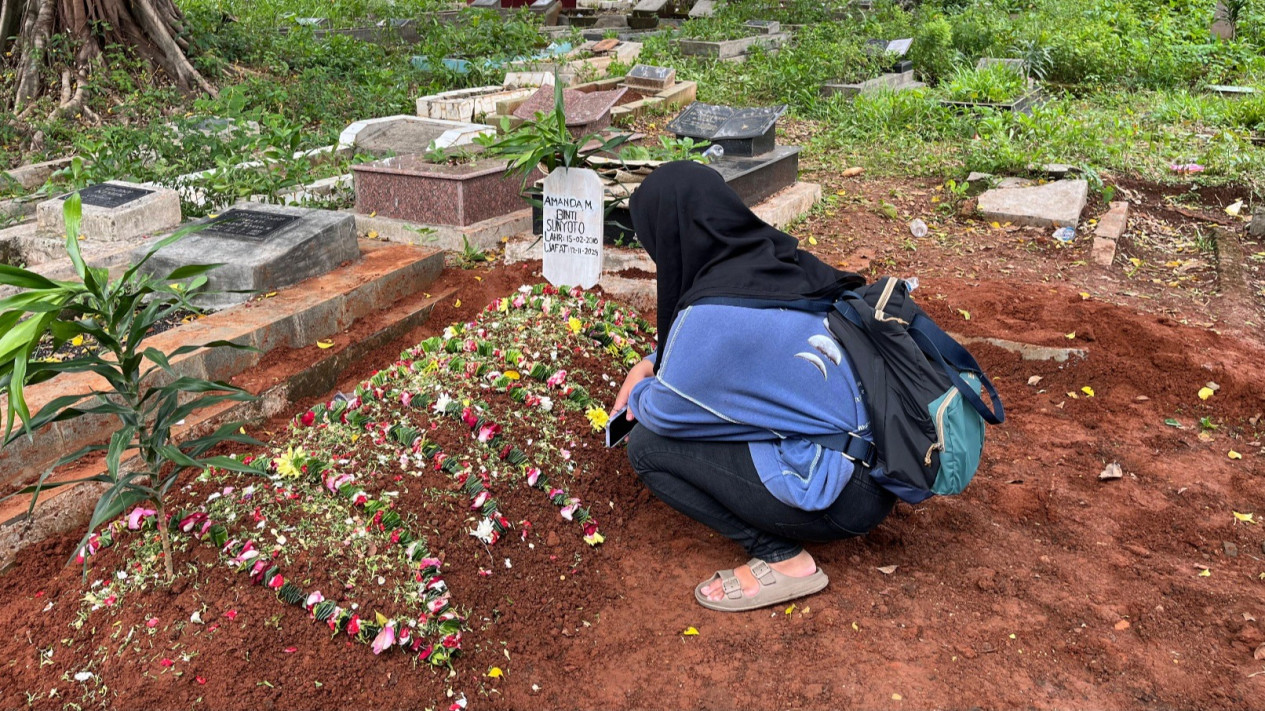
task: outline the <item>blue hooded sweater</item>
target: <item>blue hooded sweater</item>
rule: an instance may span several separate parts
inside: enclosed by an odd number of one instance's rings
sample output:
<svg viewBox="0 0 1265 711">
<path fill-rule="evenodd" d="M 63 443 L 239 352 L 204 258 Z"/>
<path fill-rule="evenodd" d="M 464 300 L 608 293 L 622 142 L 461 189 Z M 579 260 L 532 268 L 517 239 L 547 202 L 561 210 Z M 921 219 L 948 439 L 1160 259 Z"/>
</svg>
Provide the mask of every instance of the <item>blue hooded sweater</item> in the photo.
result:
<svg viewBox="0 0 1265 711">
<path fill-rule="evenodd" d="M 832 506 L 853 474 L 853 463 L 840 452 L 813 443 L 804 437 L 856 433 L 871 441 L 868 416 L 857 381 L 845 353 L 825 327 L 823 314 L 779 308 L 760 308 L 701 302 L 682 310 L 672 324 L 668 343 L 652 356 L 660 359 L 658 374 L 635 385 L 628 404 L 636 419 L 658 435 L 681 439 L 748 442 L 755 467 L 770 493 L 781 502 L 810 512 Z"/>
</svg>

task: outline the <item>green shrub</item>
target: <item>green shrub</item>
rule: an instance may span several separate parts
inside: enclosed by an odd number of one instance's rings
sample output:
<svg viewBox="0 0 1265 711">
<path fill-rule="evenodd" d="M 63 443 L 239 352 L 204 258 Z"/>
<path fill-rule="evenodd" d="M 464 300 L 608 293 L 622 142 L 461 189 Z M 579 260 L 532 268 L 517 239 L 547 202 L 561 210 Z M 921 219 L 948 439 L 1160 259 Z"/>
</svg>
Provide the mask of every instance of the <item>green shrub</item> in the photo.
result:
<svg viewBox="0 0 1265 711">
<path fill-rule="evenodd" d="M 914 34 L 914 40 L 908 56 L 915 66 L 920 76 L 927 81 L 936 81 L 949 76 L 964 60 L 962 54 L 953 45 L 953 27 L 943 15 L 935 15 L 918 26 Z"/>
<path fill-rule="evenodd" d="M 1027 81 L 1024 75 L 1007 64 L 995 63 L 979 69 L 959 69 L 952 74 L 949 81 L 943 87 L 946 98 L 952 101 L 987 103 L 1007 103 L 1021 97 L 1027 90 Z"/>
</svg>

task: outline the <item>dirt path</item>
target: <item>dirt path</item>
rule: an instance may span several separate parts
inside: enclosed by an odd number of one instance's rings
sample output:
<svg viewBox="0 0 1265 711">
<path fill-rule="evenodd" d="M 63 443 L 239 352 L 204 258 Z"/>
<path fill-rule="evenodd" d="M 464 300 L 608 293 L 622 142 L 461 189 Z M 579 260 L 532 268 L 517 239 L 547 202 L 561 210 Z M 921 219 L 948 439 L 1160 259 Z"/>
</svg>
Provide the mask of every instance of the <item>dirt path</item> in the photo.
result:
<svg viewBox="0 0 1265 711">
<path fill-rule="evenodd" d="M 118 708 L 401 708 L 448 707 L 447 690 L 466 695 L 470 708 L 1261 708 L 1265 665 L 1252 654 L 1265 640 L 1265 529 L 1235 518 L 1234 511 L 1265 519 L 1265 469 L 1261 414 L 1265 409 L 1265 351 L 1246 328 L 1221 336 L 1211 274 L 1200 286 L 1170 287 L 1085 266 L 1029 233 L 988 228 L 950 216 L 932 228 L 949 236 L 902 248 L 902 226 L 858 204 L 811 217 L 798 233 L 814 236 L 822 253 L 836 262 L 865 256 L 882 273 L 921 274 L 920 300 L 937 320 L 959 334 L 1086 350 L 1087 357 L 1061 363 L 1029 360 L 991 345 L 971 346 L 1003 393 L 1009 421 L 991 434 L 980 475 L 964 495 L 899 509 L 868 538 L 812 548 L 833 581 L 826 591 L 787 608 L 731 617 L 702 610 L 690 598 L 696 581 L 744 559 L 737 548 L 650 498 L 620 458 L 581 494 L 586 501 L 611 502 L 602 519 L 608 542 L 593 551 L 568 539 L 556 547 L 557 568 L 515 569 L 511 601 L 471 610 L 475 640 L 453 678 L 339 642 L 260 588 L 227 588 L 240 608 L 276 620 L 211 642 L 173 632 L 173 638 L 216 672 L 205 683 L 160 673 L 151 660 L 122 655 L 102 673 L 110 690 L 92 698 Z M 64 673 L 76 669 L 76 650 L 62 646 L 81 585 L 77 570 L 60 569 L 72 543 L 61 539 L 24 555 L 0 580 L 7 613 L 0 627 L 0 689 L 0 708 L 26 706 L 26 691 L 40 695 L 39 708 L 83 701 Z M 464 304 L 440 309 L 433 328 L 468 317 L 506 286 L 537 279 L 518 266 L 448 275 Z M 861 182 L 854 189 L 871 203 L 898 188 L 933 209 L 934 186 Z M 180 611 L 182 596 L 154 591 L 150 605 Z M 1121 463 L 1123 479 L 1099 482 L 1098 473 L 1110 462 Z M 110 618 L 95 619 L 101 644 L 110 645 Z M 1210 380 L 1220 387 L 1206 402 L 1196 394 Z M 505 670 L 500 680 L 483 676 L 494 665 Z M 832 194 L 852 183 L 827 182 Z"/>
</svg>

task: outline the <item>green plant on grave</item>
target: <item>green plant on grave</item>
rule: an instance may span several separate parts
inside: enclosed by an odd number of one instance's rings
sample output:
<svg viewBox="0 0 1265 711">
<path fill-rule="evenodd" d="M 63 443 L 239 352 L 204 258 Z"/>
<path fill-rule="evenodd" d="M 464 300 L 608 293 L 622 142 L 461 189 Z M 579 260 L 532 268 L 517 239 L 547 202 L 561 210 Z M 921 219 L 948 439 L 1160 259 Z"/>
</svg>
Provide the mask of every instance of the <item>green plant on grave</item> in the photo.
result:
<svg viewBox="0 0 1265 711">
<path fill-rule="evenodd" d="M 621 149 L 618 154 L 621 161 L 635 161 L 640 160 L 665 162 L 683 160 L 689 160 L 706 164 L 710 160 L 702 152 L 712 144 L 704 140 L 697 141 L 688 137 L 677 138 L 668 136 L 660 136 L 658 145 L 644 146 L 628 145 Z"/>
<path fill-rule="evenodd" d="M 76 156 L 71 159 L 70 164 L 65 167 L 53 172 L 49 180 L 68 184 L 71 189 L 77 190 L 85 187 L 91 183 L 91 178 L 85 170 L 83 158 Z"/>
<path fill-rule="evenodd" d="M 744 25 L 742 21 L 732 16 L 717 16 L 689 19 L 681 26 L 681 35 L 686 38 L 702 41 L 723 41 L 739 39 L 757 34 L 757 30 Z"/>
<path fill-rule="evenodd" d="M 1019 98 L 1027 90 L 1027 82 L 1023 74 L 1010 65 L 1002 63 L 996 63 L 977 69 L 959 69 L 953 73 L 944 88 L 948 99 L 954 101 L 984 103 L 1006 103 Z"/>
<path fill-rule="evenodd" d="M 423 154 L 423 159 L 432 164 L 456 166 L 473 162 L 479 158 L 478 154 L 465 147 L 447 148 L 440 148 L 433 140 Z"/>
<path fill-rule="evenodd" d="M 554 84 L 554 108 L 548 112 L 539 112 L 531 119 L 511 130 L 508 118 L 502 119 L 502 129 L 505 133 L 500 138 L 488 135 L 476 137 L 474 141 L 485 148 L 485 155 L 508 159 L 507 174 L 522 176 L 524 192 L 533 192 L 529 188 L 534 179 L 547 175 L 557 168 L 581 168 L 586 166 L 589 158 L 602 153 L 615 154 L 628 140 L 626 133 L 605 138 L 600 133 L 575 137 L 566 125 L 562 82 L 559 78 Z"/>
<path fill-rule="evenodd" d="M 1011 48 L 1009 53 L 1021 59 L 1028 75 L 1040 81 L 1045 81 L 1053 65 L 1053 56 L 1051 48 L 1043 44 L 1039 40 L 1028 39 L 1018 41 Z"/>
<path fill-rule="evenodd" d="M 187 228 L 157 242 L 140 261 L 113 281 L 107 269 L 87 266 L 79 248 L 81 204 L 78 192 L 65 201 L 66 251 L 78 279 L 60 282 L 18 267 L 0 265 L 0 285 L 19 288 L 19 292 L 0 301 L 0 386 L 8 396 L 4 417 L 5 447 L 43 426 L 87 416 L 117 419 L 117 427 L 106 444 L 92 444 L 62 457 L 34 483 L 1 499 L 31 495 L 29 512 L 33 512 L 41 491 L 81 483 L 105 484 L 93 509 L 87 529 L 77 550 L 91 548 L 96 530 L 131 506 L 151 504 L 157 514 L 169 581 L 174 575 L 169 530 L 177 521 L 166 522 L 166 497 L 182 471 L 213 466 L 242 471 L 242 465 L 230 457 L 201 458 L 210 450 L 223 442 L 259 443 L 239 431 L 241 423 L 228 423 L 208 434 L 182 442 L 173 441 L 172 430 L 193 414 L 219 403 L 254 399 L 248 392 L 223 382 L 213 382 L 176 373 L 170 359 L 203 348 L 253 349 L 226 341 L 183 346 L 167 352 L 144 345 L 154 326 L 180 312 L 198 310 L 191 300 L 206 291 L 207 273 L 218 265 L 183 266 L 158 279 L 140 270 L 157 250 L 168 246 L 192 231 Z M 54 398 L 32 415 L 24 389 L 63 374 L 90 373 L 105 381 L 109 388 Z M 98 452 L 104 453 L 104 472 L 90 477 L 48 483 L 52 470 Z M 94 339 L 98 345 L 63 360 L 37 360 L 32 357 L 41 342 L 51 339 L 54 351 L 66 343 Z M 125 456 L 134 453 L 134 464 L 125 463 Z"/>
<path fill-rule="evenodd" d="M 466 235 L 462 235 L 463 242 L 461 252 L 456 256 L 457 265 L 463 269 L 471 269 L 479 264 L 491 262 L 495 258 L 493 254 L 486 250 L 480 248 L 476 245 L 471 243 Z"/>
</svg>

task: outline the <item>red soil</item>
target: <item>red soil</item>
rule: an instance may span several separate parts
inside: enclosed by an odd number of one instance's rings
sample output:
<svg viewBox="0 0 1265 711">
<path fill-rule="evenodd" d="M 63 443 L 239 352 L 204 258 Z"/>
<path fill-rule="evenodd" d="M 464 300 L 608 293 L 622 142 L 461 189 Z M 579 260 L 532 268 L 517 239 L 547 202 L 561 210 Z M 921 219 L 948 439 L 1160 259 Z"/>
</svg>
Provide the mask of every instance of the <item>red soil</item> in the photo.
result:
<svg viewBox="0 0 1265 711">
<path fill-rule="evenodd" d="M 447 708 L 446 690 L 466 694 L 472 708 L 1260 708 L 1265 677 L 1252 652 L 1265 641 L 1263 527 L 1235 521 L 1234 511 L 1265 517 L 1260 412 L 1265 409 L 1265 347 L 1183 324 L 1177 319 L 1078 295 L 1081 287 L 953 274 L 971 266 L 957 256 L 924 280 L 917 295 L 934 317 L 955 332 L 1088 350 L 1085 361 L 1031 362 L 989 345 L 971 347 L 1006 398 L 1008 422 L 992 430 L 980 474 L 964 495 L 903 506 L 867 538 L 811 548 L 832 579 L 830 587 L 794 606 L 741 615 L 706 612 L 690 599 L 694 583 L 745 558 L 737 548 L 650 497 L 620 454 L 589 443 L 605 474 L 573 491 L 595 510 L 608 542 L 591 549 L 542 502 L 531 549 L 511 535 L 493 553 L 514 558 L 515 567 L 478 580 L 469 536 L 453 535 L 446 574 L 459 604 L 470 606 L 468 646 L 452 679 L 399 655 L 376 657 L 363 645 L 349 647 L 297 609 L 218 567 L 199 586 L 137 595 L 115 613 L 96 613 L 81 632 L 68 628 L 83 590 L 78 570 L 62 567 L 74 541 L 65 537 L 24 553 L 0 581 L 6 613 L 0 636 L 0 708 L 26 706 L 25 693 L 42 694 L 36 708 L 61 707 L 64 701 L 121 708 Z M 114 622 L 126 628 L 152 615 L 182 621 L 205 602 L 207 620 L 234 606 L 240 617 L 211 635 L 203 628 L 169 629 L 95 669 L 109 689 L 81 700 L 85 686 L 68 680 L 98 644 L 115 650 Z M 433 334 L 524 282 L 538 281 L 537 264 L 444 275 L 463 304 L 445 304 L 411 341 Z M 361 379 L 397 357 L 395 343 L 354 375 Z M 1125 469 L 1122 480 L 1098 481 L 1098 472 L 1115 460 Z M 156 660 L 191 651 L 194 659 L 165 671 Z M 854 247 L 879 253 L 885 245 L 852 236 Z M 1221 387 L 1207 402 L 1195 394 L 1209 380 Z M 113 552 L 93 561 L 97 574 L 109 570 Z M 1200 440 L 1199 418 L 1218 426 Z M 41 650 L 52 647 L 52 663 L 41 667 Z M 499 680 L 483 676 L 494 665 L 505 671 Z M 211 560 L 209 548 L 190 559 Z"/>
</svg>

